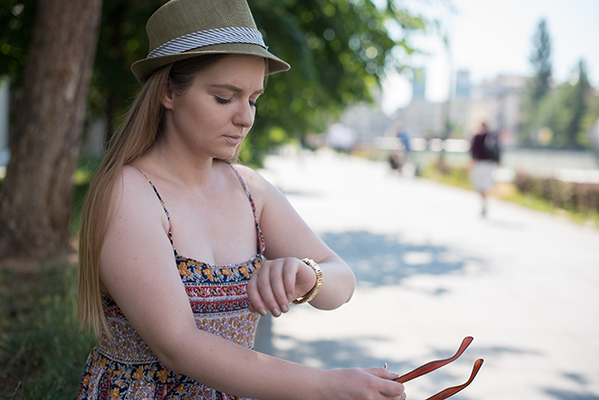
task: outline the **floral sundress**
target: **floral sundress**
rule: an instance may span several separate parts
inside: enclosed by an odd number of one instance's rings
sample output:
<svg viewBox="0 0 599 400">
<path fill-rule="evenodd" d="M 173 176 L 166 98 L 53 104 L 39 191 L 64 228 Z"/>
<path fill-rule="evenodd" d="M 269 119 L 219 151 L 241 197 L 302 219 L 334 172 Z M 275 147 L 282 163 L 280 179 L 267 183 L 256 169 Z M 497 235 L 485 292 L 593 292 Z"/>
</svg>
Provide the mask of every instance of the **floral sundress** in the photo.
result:
<svg viewBox="0 0 599 400">
<path fill-rule="evenodd" d="M 212 389 L 184 375 L 176 373 L 164 366 L 127 320 L 116 303 L 109 294 L 102 293 L 104 311 L 112 337 L 104 334 L 87 359 L 77 399 L 120 399 L 184 399 L 193 400 L 242 399 Z M 169 226 L 168 236 L 174 251 L 177 267 L 191 305 L 197 327 L 245 347 L 252 348 L 259 315 L 250 312 L 247 286 L 253 271 L 261 267 L 265 243 L 258 222 L 255 206 L 247 185 L 233 165 L 229 164 L 235 172 L 241 183 L 252 207 L 258 239 L 258 253 L 247 261 L 228 265 L 212 265 L 188 258 L 178 253 L 173 244 L 169 214 L 156 188 L 145 174 L 140 170 L 153 188 L 165 211 Z"/>
</svg>

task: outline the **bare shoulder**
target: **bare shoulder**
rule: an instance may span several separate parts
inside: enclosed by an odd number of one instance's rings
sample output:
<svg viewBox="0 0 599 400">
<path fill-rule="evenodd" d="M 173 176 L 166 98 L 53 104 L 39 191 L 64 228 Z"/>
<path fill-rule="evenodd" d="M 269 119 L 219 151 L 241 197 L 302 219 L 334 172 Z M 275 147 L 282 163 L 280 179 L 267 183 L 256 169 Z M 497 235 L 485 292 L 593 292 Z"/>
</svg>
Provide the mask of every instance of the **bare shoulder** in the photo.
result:
<svg viewBox="0 0 599 400">
<path fill-rule="evenodd" d="M 121 169 L 120 173 L 114 181 L 112 201 L 114 207 L 119 208 L 125 203 L 126 204 L 133 200 L 142 200 L 145 189 L 142 184 L 145 180 L 145 185 L 149 187 L 147 180 L 142 173 L 134 167 L 126 165 Z"/>
<path fill-rule="evenodd" d="M 253 169 L 244 165 L 236 164 L 235 167 L 243 178 L 247 185 L 251 193 L 255 200 L 259 200 L 267 196 L 272 195 L 273 191 L 279 191 L 274 186 L 259 173 Z"/>
<path fill-rule="evenodd" d="M 148 179 L 141 171 L 134 167 L 129 165 L 124 165 L 114 184 L 112 196 L 110 200 L 114 215 L 133 217 L 137 215 L 142 218 L 147 218 L 153 215 L 159 218 L 164 214 L 159 200 L 150 184 Z"/>
<path fill-rule="evenodd" d="M 115 180 L 112 195 L 110 199 L 110 213 L 108 217 L 108 223 L 101 253 L 101 271 L 103 271 L 102 280 L 110 292 L 112 292 L 110 276 L 114 277 L 116 272 L 122 265 L 122 260 L 130 254 L 136 254 L 135 259 L 142 259 L 142 254 L 146 261 L 166 259 L 173 254 L 168 237 L 168 221 L 162 206 L 146 177 L 132 166 L 124 166 Z"/>
</svg>

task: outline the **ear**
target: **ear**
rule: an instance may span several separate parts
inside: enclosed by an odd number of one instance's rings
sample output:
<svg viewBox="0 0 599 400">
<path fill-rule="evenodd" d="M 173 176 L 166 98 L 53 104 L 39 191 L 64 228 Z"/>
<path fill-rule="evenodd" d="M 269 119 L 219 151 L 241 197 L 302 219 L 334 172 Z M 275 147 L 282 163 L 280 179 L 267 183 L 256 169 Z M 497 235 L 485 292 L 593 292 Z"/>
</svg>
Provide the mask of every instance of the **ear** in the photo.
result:
<svg viewBox="0 0 599 400">
<path fill-rule="evenodd" d="M 171 109 L 173 108 L 173 104 L 175 99 L 173 91 L 170 84 L 170 79 L 169 77 L 164 87 L 162 96 L 161 100 L 161 104 L 167 109 Z"/>
</svg>

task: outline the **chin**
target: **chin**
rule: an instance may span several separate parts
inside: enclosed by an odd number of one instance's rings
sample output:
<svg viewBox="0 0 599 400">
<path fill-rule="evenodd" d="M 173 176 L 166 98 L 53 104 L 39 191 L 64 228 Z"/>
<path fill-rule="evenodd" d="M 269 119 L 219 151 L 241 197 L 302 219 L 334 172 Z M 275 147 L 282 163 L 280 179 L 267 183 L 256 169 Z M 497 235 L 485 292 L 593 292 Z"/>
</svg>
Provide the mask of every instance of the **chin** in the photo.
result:
<svg viewBox="0 0 599 400">
<path fill-rule="evenodd" d="M 237 160 L 239 153 L 238 148 L 236 148 L 232 151 L 226 152 L 219 152 L 221 153 L 213 158 L 223 161 L 232 162 Z"/>
</svg>

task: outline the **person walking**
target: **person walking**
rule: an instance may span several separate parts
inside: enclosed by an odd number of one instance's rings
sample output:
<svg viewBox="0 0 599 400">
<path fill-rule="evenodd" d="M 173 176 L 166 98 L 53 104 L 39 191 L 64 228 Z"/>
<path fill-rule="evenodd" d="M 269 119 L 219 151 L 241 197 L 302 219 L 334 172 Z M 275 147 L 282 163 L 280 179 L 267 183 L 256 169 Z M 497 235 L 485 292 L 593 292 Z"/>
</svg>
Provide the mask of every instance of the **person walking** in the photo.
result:
<svg viewBox="0 0 599 400">
<path fill-rule="evenodd" d="M 288 312 L 290 305 L 308 303 L 319 309 L 335 309 L 351 299 L 356 280 L 350 268 L 305 223 L 279 190 L 250 168 L 234 163 L 240 146 L 253 124 L 257 103 L 267 75 L 288 70 L 290 66 L 268 51 L 245 0 L 171 0 L 156 11 L 146 25 L 151 50 L 146 58 L 133 63 L 132 72 L 143 86 L 91 183 L 84 206 L 80 239 L 79 288 L 79 313 L 83 325 L 92 327 L 100 339 L 86 361 L 77 399 L 363 399 L 406 399 L 403 385 L 392 380 L 398 376 L 382 368 L 319 370 L 252 351 L 258 319 L 271 313 L 276 318 Z"/>
<path fill-rule="evenodd" d="M 481 196 L 481 216 L 486 216 L 487 212 L 487 200 L 488 194 L 494 185 L 494 172 L 500 160 L 500 148 L 498 135 L 489 131 L 487 124 L 483 122 L 480 125 L 479 129 L 472 139 L 471 144 L 471 177 L 472 183 L 475 189 Z"/>
</svg>

